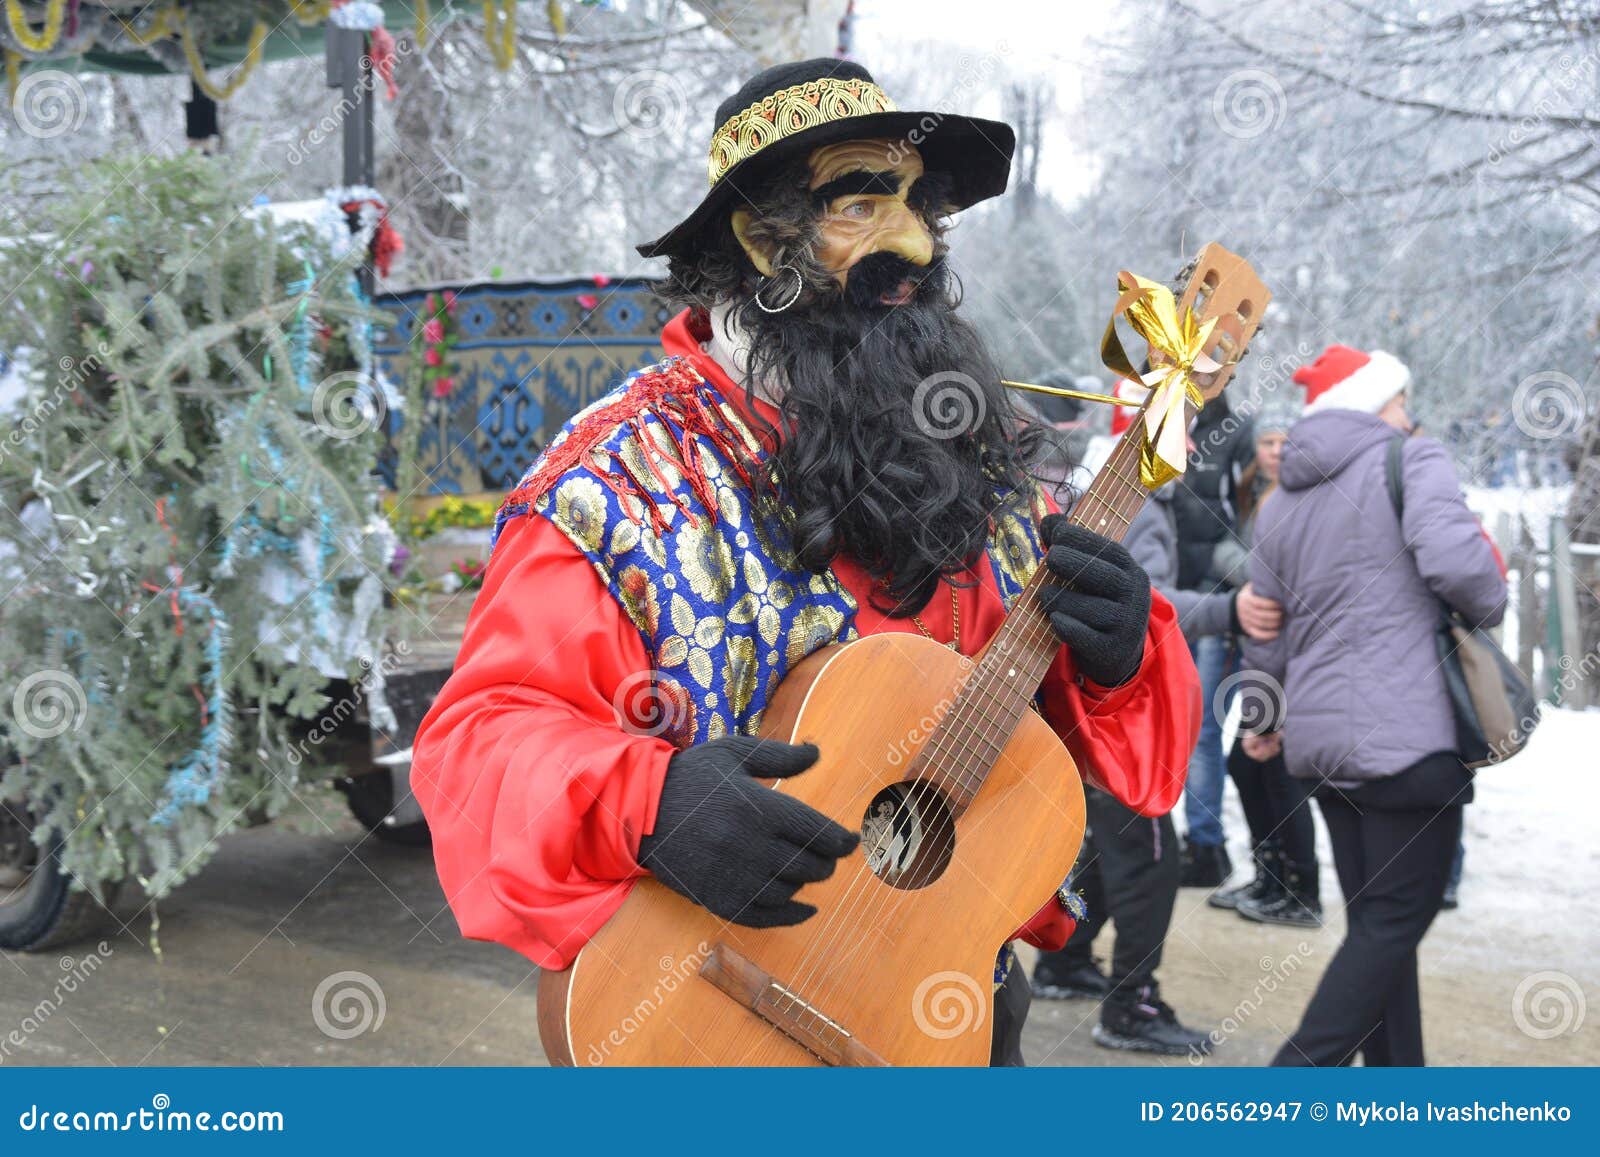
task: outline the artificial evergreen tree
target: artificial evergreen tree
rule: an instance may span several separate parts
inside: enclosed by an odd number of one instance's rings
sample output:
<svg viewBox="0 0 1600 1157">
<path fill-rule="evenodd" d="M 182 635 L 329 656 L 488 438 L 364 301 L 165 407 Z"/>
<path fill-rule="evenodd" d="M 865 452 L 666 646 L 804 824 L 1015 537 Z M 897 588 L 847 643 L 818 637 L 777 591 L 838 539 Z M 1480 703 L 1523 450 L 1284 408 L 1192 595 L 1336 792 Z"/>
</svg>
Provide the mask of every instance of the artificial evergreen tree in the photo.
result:
<svg viewBox="0 0 1600 1157">
<path fill-rule="evenodd" d="M 331 676 L 371 682 L 380 668 L 383 577 L 395 541 L 379 505 L 375 473 L 383 400 L 372 376 L 367 331 L 378 316 L 364 301 L 353 271 L 361 256 L 343 229 L 278 223 L 219 162 L 191 154 L 169 159 L 106 160 L 73 175 L 66 195 L 28 237 L 0 241 L 0 342 L 26 365 L 27 393 L 0 422 L 0 801 L 31 814 L 41 847 L 61 840 L 61 865 L 88 888 L 132 876 L 157 897 L 203 865 L 220 835 L 252 816 L 284 810 L 309 764 L 291 749 L 294 723 L 322 711 Z"/>
</svg>

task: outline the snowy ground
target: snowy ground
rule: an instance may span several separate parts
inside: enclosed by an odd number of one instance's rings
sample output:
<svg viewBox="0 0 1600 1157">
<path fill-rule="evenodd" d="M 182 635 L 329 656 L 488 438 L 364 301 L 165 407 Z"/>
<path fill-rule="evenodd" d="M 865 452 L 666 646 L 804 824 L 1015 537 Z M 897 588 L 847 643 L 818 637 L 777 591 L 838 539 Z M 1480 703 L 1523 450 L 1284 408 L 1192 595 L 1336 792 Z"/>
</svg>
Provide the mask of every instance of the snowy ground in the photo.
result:
<svg viewBox="0 0 1600 1157">
<path fill-rule="evenodd" d="M 1600 1063 L 1600 1010 L 1588 1010 L 1589 999 L 1600 999 L 1600 930 L 1593 915 L 1600 884 L 1600 711 L 1547 710 L 1527 749 L 1511 763 L 1479 772 L 1475 802 L 1466 811 L 1466 857 L 1460 909 L 1440 915 L 1421 950 L 1425 1030 L 1430 1064 L 1568 1065 Z M 1294 1025 L 1342 933 L 1338 883 L 1319 816 L 1318 831 L 1327 926 L 1318 933 L 1256 925 L 1205 906 L 1203 891 L 1183 892 L 1161 971 L 1165 997 L 1192 1028 L 1223 1031 L 1213 1064 L 1264 1064 Z M 1096 1008 L 1087 1002 L 1036 1003 L 1027 1028 L 1028 1058 L 1033 1063 L 1088 1064 L 1152 1063 L 1099 1050 L 1089 1039 Z M 1248 862 L 1246 827 L 1230 782 L 1224 818 L 1235 864 Z"/>
</svg>

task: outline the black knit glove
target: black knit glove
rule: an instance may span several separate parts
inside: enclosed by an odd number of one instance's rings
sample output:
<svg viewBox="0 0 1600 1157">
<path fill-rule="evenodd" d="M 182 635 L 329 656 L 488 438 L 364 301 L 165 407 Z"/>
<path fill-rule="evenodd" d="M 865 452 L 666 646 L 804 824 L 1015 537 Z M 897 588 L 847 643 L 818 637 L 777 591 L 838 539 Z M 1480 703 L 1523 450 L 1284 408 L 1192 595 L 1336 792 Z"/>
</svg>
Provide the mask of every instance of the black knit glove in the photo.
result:
<svg viewBox="0 0 1600 1157">
<path fill-rule="evenodd" d="M 805 771 L 818 759 L 818 747 L 736 736 L 712 740 L 686 749 L 671 757 L 662 787 L 654 833 L 641 839 L 639 861 L 663 883 L 721 918 L 753 928 L 795 925 L 815 914 L 817 908 L 791 899 L 801 885 L 829 878 L 838 859 L 854 850 L 860 837 L 797 799 L 756 782 L 756 778 L 787 778 Z"/>
<path fill-rule="evenodd" d="M 1040 528 L 1047 549 L 1046 562 L 1057 581 L 1043 586 L 1040 600 L 1059 639 L 1070 648 L 1077 670 L 1086 678 L 1110 688 L 1131 680 L 1141 665 L 1150 607 L 1150 581 L 1147 574 L 1122 545 L 1076 525 L 1055 513 L 1044 518 Z"/>
</svg>

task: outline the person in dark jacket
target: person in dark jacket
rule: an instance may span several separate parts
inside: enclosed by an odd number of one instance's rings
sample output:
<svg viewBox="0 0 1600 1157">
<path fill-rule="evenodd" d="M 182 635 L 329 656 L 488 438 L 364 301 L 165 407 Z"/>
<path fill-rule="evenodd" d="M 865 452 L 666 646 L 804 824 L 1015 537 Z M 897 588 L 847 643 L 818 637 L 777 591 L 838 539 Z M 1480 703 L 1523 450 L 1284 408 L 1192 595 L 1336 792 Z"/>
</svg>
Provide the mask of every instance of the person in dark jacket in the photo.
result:
<svg viewBox="0 0 1600 1157">
<path fill-rule="evenodd" d="M 1210 1052 L 1211 1036 L 1184 1026 L 1162 997 L 1156 976 L 1179 887 L 1178 843 L 1170 814 L 1151 819 L 1136 814 L 1108 794 L 1086 786 L 1088 833 L 1071 885 L 1084 898 L 1087 913 L 1062 951 L 1042 954 L 1031 978 L 1033 994 L 1043 999 L 1102 998 L 1100 1019 L 1092 1038 L 1104 1048 L 1180 1056 Z M 1268 640 L 1276 631 L 1278 608 L 1255 595 L 1250 587 L 1202 594 L 1177 588 L 1178 542 L 1172 509 L 1175 484 L 1157 490 L 1130 524 L 1123 544 L 1150 576 L 1152 587 L 1173 601 L 1184 634 L 1192 638 L 1249 628 Z M 1109 978 L 1099 971 L 1092 954 L 1093 942 L 1108 920 L 1117 926 Z"/>
<path fill-rule="evenodd" d="M 1218 589 L 1215 553 L 1237 533 L 1241 477 L 1255 456 L 1252 416 L 1232 411 L 1225 394 L 1203 407 L 1189 435 L 1192 446 L 1185 474 L 1176 481 L 1172 507 L 1178 549 L 1175 587 L 1207 596 Z M 1190 764 L 1183 802 L 1187 829 L 1183 849 L 1182 884 L 1186 887 L 1214 888 L 1224 883 L 1233 869 L 1227 853 L 1221 815 L 1225 781 L 1224 758 L 1221 742 L 1221 721 L 1208 712 Z M 1209 704 L 1231 671 L 1228 641 L 1223 634 L 1193 634 L 1191 645 L 1202 684 L 1202 695 Z"/>
<path fill-rule="evenodd" d="M 1283 605 L 1284 628 L 1275 641 L 1247 645 L 1247 661 L 1283 686 L 1283 729 L 1245 739 L 1257 759 L 1282 749 L 1290 774 L 1311 780 L 1328 829 L 1346 907 L 1347 931 L 1299 1025 L 1273 1061 L 1280 1066 L 1350 1064 L 1359 1051 L 1367 1066 L 1424 1064 L 1416 950 L 1440 908 L 1473 782 L 1456 749 L 1453 712 L 1433 642 L 1441 601 L 1476 625 L 1497 625 L 1505 611 L 1506 587 L 1491 545 L 1461 496 L 1459 481 L 1445 450 L 1428 437 L 1406 439 L 1402 456 L 1403 518 L 1397 518 L 1385 484 L 1388 447 L 1412 427 L 1405 406 L 1410 371 L 1391 355 L 1332 346 L 1293 377 L 1307 389 L 1307 414 L 1290 430 L 1277 489 L 1258 514 L 1251 566 L 1252 585 Z"/>
<path fill-rule="evenodd" d="M 1322 914 L 1310 782 L 1289 775 L 1281 751 L 1262 761 L 1250 757 L 1237 735 L 1226 751 L 1226 768 L 1236 787 L 1250 833 L 1254 878 L 1234 887 L 1217 890 L 1206 901 L 1213 907 L 1234 911 L 1250 921 L 1305 927 L 1320 927 Z M 1235 585 L 1249 576 L 1249 550 L 1259 507 L 1277 486 L 1283 446 L 1298 408 L 1268 403 L 1255 413 L 1256 456 L 1242 476 L 1239 497 L 1239 530 L 1232 540 L 1219 544 L 1214 566 L 1222 580 Z M 1246 679 L 1238 715 L 1245 726 L 1257 721 L 1245 718 L 1245 705 L 1259 705 L 1255 692 Z"/>
</svg>

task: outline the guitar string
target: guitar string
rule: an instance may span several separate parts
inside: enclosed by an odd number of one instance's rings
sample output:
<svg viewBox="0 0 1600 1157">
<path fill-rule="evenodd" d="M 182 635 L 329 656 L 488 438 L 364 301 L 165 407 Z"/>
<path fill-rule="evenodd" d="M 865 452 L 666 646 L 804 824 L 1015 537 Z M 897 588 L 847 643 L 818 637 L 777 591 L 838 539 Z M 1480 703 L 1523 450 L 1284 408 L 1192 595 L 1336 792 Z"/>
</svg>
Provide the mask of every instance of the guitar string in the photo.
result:
<svg viewBox="0 0 1600 1157">
<path fill-rule="evenodd" d="M 961 690 L 957 705 L 945 716 L 938 734 L 919 757 L 918 764 L 929 772 L 892 812 L 890 827 L 906 811 L 916 814 L 919 806 L 933 800 L 938 779 L 959 788 L 961 813 L 971 806 L 988 773 L 1000 759 L 1031 698 L 1009 683 L 1020 663 L 1025 673 L 1032 674 L 1024 657 L 1046 643 L 1054 631 L 1036 598 L 1041 583 L 1030 583 L 1018 598 L 1032 603 L 1032 613 L 1005 648 L 1012 656 L 987 668 L 981 663 L 974 672 L 976 681 Z M 863 947 L 858 931 L 866 924 L 880 922 L 885 909 L 907 893 L 878 879 L 885 892 L 875 910 L 857 913 L 863 898 L 871 895 L 874 872 L 861 872 L 836 907 L 837 918 L 828 922 L 811 945 L 835 944 L 847 936 L 857 936 L 854 952 Z M 1082 526 L 1114 517 L 1126 528 L 1129 518 L 1091 486 L 1071 518 Z M 1116 467 L 1119 454 L 1130 442 L 1126 434 L 1101 469 L 1125 488 L 1124 501 L 1129 493 L 1144 494 Z M 806 968 L 800 991 L 805 992 L 820 960 Z M 970 774 L 961 765 L 974 764 L 981 758 L 983 767 Z M 953 831 L 945 836 L 953 854 Z M 990 642 L 1000 642 L 1004 626 Z M 999 674 L 1009 664 L 1006 678 Z M 995 692 L 1006 693 L 1004 701 Z"/>
<path fill-rule="evenodd" d="M 801 991 L 810 990 L 811 997 L 821 1000 L 820 985 L 812 988 L 812 982 L 828 958 L 827 953 L 821 951 L 853 935 L 870 919 L 866 911 L 857 911 L 872 899 L 874 881 L 892 893 L 900 891 L 886 884 L 869 869 L 858 873 L 840 897 L 833 911 L 808 947 L 799 964 L 801 978 L 797 985 Z M 889 828 L 892 832 L 903 815 L 916 813 L 915 802 L 920 798 L 919 789 L 925 785 L 919 784 L 898 801 L 889 818 Z M 833 960 L 836 967 L 844 962 Z"/>
<path fill-rule="evenodd" d="M 956 706 L 946 715 L 938 732 L 914 765 L 929 771 L 903 799 L 891 816 L 890 831 L 901 815 L 933 799 L 935 782 L 942 778 L 959 787 L 961 812 L 970 807 L 987 774 L 1001 756 L 1030 700 L 1000 675 L 1000 669 L 1010 663 L 1009 675 L 1016 671 L 1021 655 L 1038 649 L 1054 632 L 1036 599 L 1042 582 L 1030 582 L 1018 598 L 1032 604 L 1032 613 L 1004 648 L 1011 657 L 987 668 L 981 662 L 974 672 L 975 681 L 961 690 Z M 867 871 L 861 872 L 837 904 L 834 916 L 811 942 L 811 948 L 801 960 L 804 977 L 792 991 L 805 992 L 821 960 L 807 963 L 815 949 L 838 943 L 848 935 L 858 936 L 863 924 L 880 921 L 885 908 L 906 894 Z M 1113 516 L 1127 526 L 1127 517 L 1092 485 L 1070 518 L 1083 526 Z M 1116 466 L 1131 441 L 1127 433 L 1101 469 L 1131 493 L 1142 494 Z M 863 898 L 871 895 L 873 879 L 886 890 L 875 911 L 856 913 Z M 963 771 L 961 765 L 978 759 L 983 746 L 990 749 L 976 775 Z M 1009 701 L 1000 700 L 995 692 L 1005 690 Z M 1001 642 L 1004 626 L 990 642 Z M 999 707 L 1000 718 L 991 713 Z M 863 945 L 857 938 L 856 951 Z"/>
<path fill-rule="evenodd" d="M 966 738 L 968 743 L 976 741 L 989 745 L 993 751 L 983 762 L 991 767 L 1004 749 L 1004 743 L 984 732 L 981 725 L 987 723 L 995 726 L 996 734 L 1007 738 L 1027 706 L 1017 704 L 1014 689 L 1003 721 L 992 720 L 981 708 L 985 706 L 994 706 L 993 695 L 996 685 L 991 681 L 977 683 L 973 689 L 983 693 L 975 696 L 975 706 L 981 709 L 969 714 Z M 821 985 L 812 986 L 808 980 L 787 990 L 788 1012 L 796 1017 L 801 1026 L 814 1035 L 827 1023 L 816 1010 L 817 1006 L 810 1001 L 821 1001 L 821 1007 L 828 1007 L 832 997 L 823 995 Z M 845 934 L 855 934 L 856 938 L 842 956 L 834 961 L 839 977 L 848 978 L 847 968 L 852 957 L 867 945 L 857 932 L 863 920 L 859 917 L 842 921 L 843 927 L 834 935 L 821 935 L 816 943 L 819 948 L 841 943 Z M 1026 625 L 1033 629 L 1020 631 L 1018 636 L 1024 647 L 1050 634 L 1047 621 L 1042 625 L 1038 619 Z M 900 890 L 885 885 L 886 895 L 868 919 L 881 920 L 883 909 L 887 903 L 904 898 Z M 925 790 L 908 795 L 906 803 L 913 811 L 920 802 L 926 802 L 929 792 Z M 975 796 L 976 787 L 963 780 L 964 807 Z M 853 917 L 862 897 L 858 895 L 846 910 Z M 947 757 L 953 753 L 948 746 L 936 752 L 939 756 Z M 872 881 L 864 879 L 866 872 L 859 879 L 869 893 Z M 768 1042 L 768 1047 L 782 1051 L 785 1046 L 776 1042 Z M 962 733 L 959 727 L 950 733 L 959 738 Z M 970 758 L 975 752 L 968 750 L 960 754 Z M 796 993 L 807 993 L 810 999 L 800 997 Z M 1016 917 L 1019 923 L 1027 917 L 1023 915 Z M 961 723 L 959 716 L 951 723 Z"/>
<path fill-rule="evenodd" d="M 918 806 L 935 798 L 935 781 L 943 777 L 959 785 L 961 813 L 970 806 L 990 769 L 998 760 L 1027 707 L 1028 696 L 1021 696 L 999 676 L 1003 663 L 997 661 L 990 666 L 980 662 L 972 674 L 975 681 L 963 687 L 931 743 L 920 753 L 914 765 L 928 772 L 890 814 L 890 831 L 903 813 L 917 814 Z M 791 1013 L 811 987 L 811 979 L 823 962 L 821 951 L 852 935 L 861 948 L 858 931 L 864 924 L 879 922 L 885 909 L 905 892 L 879 879 L 870 870 L 858 873 L 826 925 L 812 939 L 800 963 L 803 979 L 786 985 Z M 1019 654 L 1037 649 L 1053 631 L 1036 598 L 1042 582 L 1030 582 L 1018 598 L 1030 604 L 1033 613 L 1006 645 L 1014 673 Z M 1092 483 L 1070 518 L 1081 525 L 1089 525 L 1098 517 L 1102 527 L 1109 515 L 1126 524 L 1128 520 Z M 1132 443 L 1133 429 L 1128 430 L 1102 467 L 1109 480 L 1115 479 L 1132 492 L 1131 482 L 1117 467 L 1117 460 Z M 885 891 L 874 911 L 855 913 L 862 900 L 870 897 L 875 880 Z M 974 760 L 983 746 L 993 749 L 976 775 L 962 771 L 962 763 Z M 1004 687 L 1019 704 L 1002 702 L 994 693 Z M 953 831 L 945 837 L 953 855 Z M 989 712 L 998 707 L 1005 718 L 997 718 Z M 1000 641 L 1005 624 L 990 642 Z M 986 723 L 994 734 L 983 731 Z"/>
<path fill-rule="evenodd" d="M 860 951 L 864 944 L 858 932 L 865 925 L 879 923 L 886 909 L 904 898 L 908 892 L 888 884 L 869 870 L 860 872 L 836 904 L 834 917 L 821 930 L 814 944 L 823 943 L 830 947 L 855 937 L 850 952 Z M 921 776 L 897 803 L 889 818 L 891 833 L 904 815 L 917 816 L 939 792 L 939 764 L 961 753 L 956 749 L 963 741 L 958 706 L 946 714 L 934 736 L 913 762 L 911 770 L 925 770 L 928 774 Z M 989 689 L 984 680 L 989 670 L 979 663 L 966 677 L 967 681 L 958 694 L 958 703 L 970 696 L 975 699 Z M 823 960 L 813 960 L 809 951 L 801 963 L 806 966 L 805 983 L 819 970 Z M 884 890 L 874 908 L 874 884 Z M 822 984 L 815 990 L 820 1000 Z"/>
<path fill-rule="evenodd" d="M 942 722 L 933 740 L 919 754 L 913 766 L 922 766 L 932 773 L 954 754 L 968 760 L 977 757 L 977 744 L 993 746 L 997 750 L 975 777 L 961 771 L 953 760 L 954 781 L 961 786 L 963 815 L 972 804 L 986 777 L 1010 741 L 1031 696 L 1024 696 L 1018 714 L 1008 721 L 989 715 L 983 707 L 999 707 L 1008 716 L 1017 704 L 1000 701 L 993 693 L 1003 684 L 995 674 L 985 682 L 985 667 L 981 661 L 973 673 L 978 681 L 970 687 L 963 685 L 955 704 Z M 1030 651 L 1046 641 L 1053 632 L 1047 616 L 1036 600 L 1041 583 L 1030 582 L 1019 597 L 1033 602 L 1030 620 L 1024 623 L 1008 647 L 1013 653 Z M 1095 529 L 1103 532 L 1109 517 L 1122 522 L 1121 532 L 1113 536 L 1119 542 L 1132 520 L 1097 491 L 1093 482 L 1071 517 L 1077 525 L 1090 526 L 1098 515 Z M 1131 449 L 1138 424 L 1137 420 L 1123 437 L 1101 468 L 1142 500 L 1148 497 L 1142 487 L 1137 487 L 1113 465 Z M 891 815 L 892 822 L 919 793 L 914 788 Z M 871 872 L 862 872 L 852 884 L 870 884 Z M 918 782 L 918 788 L 932 789 L 933 773 Z M 820 936 L 812 941 L 813 948 L 825 944 L 834 937 Z M 980 727 L 985 724 L 997 729 L 994 736 L 985 735 Z M 894 893 L 901 891 L 885 885 L 885 892 Z M 997 661 L 991 671 L 998 673 L 1000 665 Z M 1015 700 L 1015 687 L 1007 687 Z M 964 738 L 960 733 L 964 727 L 968 733 Z"/>
</svg>

